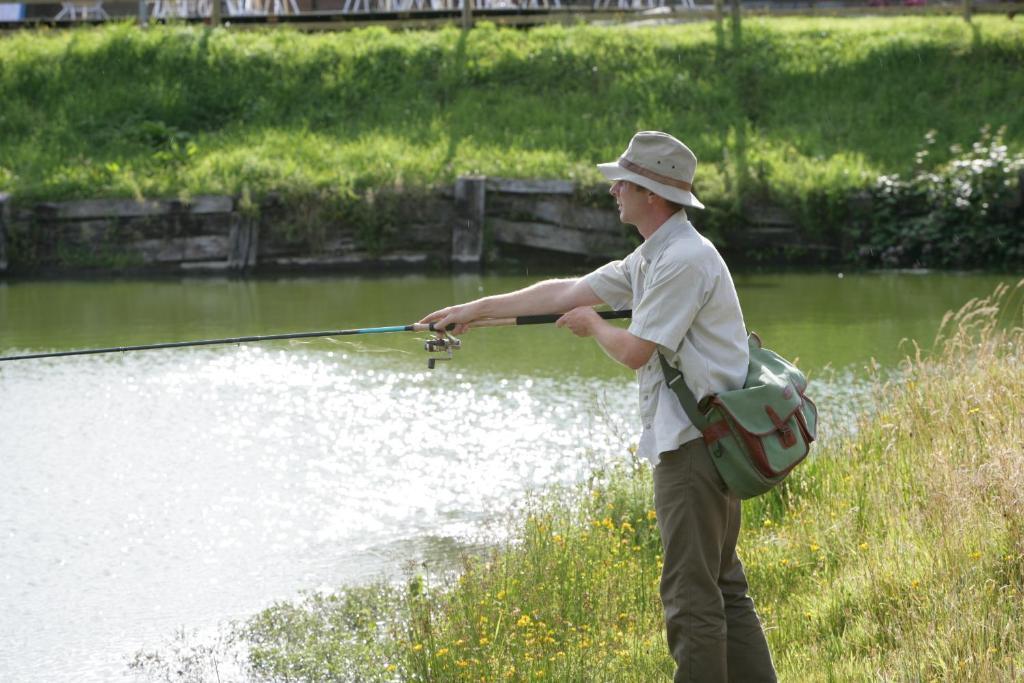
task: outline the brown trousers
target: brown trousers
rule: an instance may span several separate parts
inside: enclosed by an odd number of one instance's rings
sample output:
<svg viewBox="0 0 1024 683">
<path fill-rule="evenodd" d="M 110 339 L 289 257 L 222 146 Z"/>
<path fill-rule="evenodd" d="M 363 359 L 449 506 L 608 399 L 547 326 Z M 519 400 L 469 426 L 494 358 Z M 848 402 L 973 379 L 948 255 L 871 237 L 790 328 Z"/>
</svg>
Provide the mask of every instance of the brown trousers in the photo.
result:
<svg viewBox="0 0 1024 683">
<path fill-rule="evenodd" d="M 740 523 L 740 500 L 728 492 L 712 461 L 706 445 L 699 439 L 684 444 L 677 450 L 661 454 L 661 461 L 654 469 L 655 506 L 664 552 L 664 563 L 660 589 L 666 621 L 668 646 L 677 666 L 674 682 L 745 683 L 776 682 L 776 675 L 762 627 L 747 592 L 748 586 L 736 549 Z"/>
</svg>

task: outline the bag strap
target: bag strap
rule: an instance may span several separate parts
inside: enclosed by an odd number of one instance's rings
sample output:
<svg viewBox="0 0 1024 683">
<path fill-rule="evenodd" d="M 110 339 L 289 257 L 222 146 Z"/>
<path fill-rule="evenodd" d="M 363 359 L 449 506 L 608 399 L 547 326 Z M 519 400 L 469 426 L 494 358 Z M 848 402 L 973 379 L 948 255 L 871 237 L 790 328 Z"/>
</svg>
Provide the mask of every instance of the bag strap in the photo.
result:
<svg viewBox="0 0 1024 683">
<path fill-rule="evenodd" d="M 681 372 L 670 364 L 659 349 L 658 353 L 666 384 L 677 396 L 685 412 L 695 427 L 703 433 L 710 427 L 710 421 L 699 411 L 698 403 L 692 392 L 687 385 Z"/>
</svg>

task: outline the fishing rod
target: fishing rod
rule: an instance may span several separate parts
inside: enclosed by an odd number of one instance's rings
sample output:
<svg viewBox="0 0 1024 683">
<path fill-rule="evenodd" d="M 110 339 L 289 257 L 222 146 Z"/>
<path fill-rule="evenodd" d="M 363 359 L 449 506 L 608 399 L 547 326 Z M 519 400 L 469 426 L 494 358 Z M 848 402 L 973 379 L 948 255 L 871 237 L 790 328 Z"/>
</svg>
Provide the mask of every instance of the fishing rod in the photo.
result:
<svg viewBox="0 0 1024 683">
<path fill-rule="evenodd" d="M 0 356 L 0 362 L 61 357 L 201 346 L 225 344 L 234 344 L 295 339 L 403 332 L 442 332 L 434 323 L 415 323 L 408 325 L 305 332 L 185 341 L 38 353 L 7 356 Z M 428 369 L 434 369 L 437 360 L 451 360 L 453 350 L 461 349 L 461 341 L 446 332 L 455 328 L 453 323 L 443 331 L 443 335 L 425 340 L 424 348 L 428 353 L 441 355 L 428 358 Z M 555 323 L 563 314 L 543 314 L 513 317 L 481 319 L 467 324 L 468 328 L 530 325 Z M 608 319 L 631 318 L 631 310 L 598 312 L 601 318 Z"/>
</svg>

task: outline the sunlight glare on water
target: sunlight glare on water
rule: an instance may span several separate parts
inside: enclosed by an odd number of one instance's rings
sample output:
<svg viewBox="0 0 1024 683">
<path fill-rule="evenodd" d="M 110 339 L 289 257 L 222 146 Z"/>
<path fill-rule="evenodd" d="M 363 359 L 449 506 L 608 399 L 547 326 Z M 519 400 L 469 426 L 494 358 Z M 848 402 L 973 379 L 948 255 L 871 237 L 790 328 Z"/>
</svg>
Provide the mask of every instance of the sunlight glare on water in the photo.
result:
<svg viewBox="0 0 1024 683">
<path fill-rule="evenodd" d="M 578 481 L 597 464 L 623 457 L 632 428 L 633 388 L 619 380 L 465 377 L 453 366 L 432 373 L 407 370 L 378 356 L 243 347 L 27 362 L 4 368 L 0 388 L 0 479 L 5 499 L 0 518 L 4 550 L 0 559 L 0 669 L 15 680 L 107 679 L 124 670 L 123 656 L 183 625 L 197 625 L 250 615 L 276 598 L 291 598 L 301 589 L 326 589 L 400 570 L 399 561 L 432 557 L 431 538 L 442 548 L 488 541 L 488 524 L 503 515 L 532 488 Z M 57 645 L 68 655 L 56 663 L 50 654 Z"/>
</svg>

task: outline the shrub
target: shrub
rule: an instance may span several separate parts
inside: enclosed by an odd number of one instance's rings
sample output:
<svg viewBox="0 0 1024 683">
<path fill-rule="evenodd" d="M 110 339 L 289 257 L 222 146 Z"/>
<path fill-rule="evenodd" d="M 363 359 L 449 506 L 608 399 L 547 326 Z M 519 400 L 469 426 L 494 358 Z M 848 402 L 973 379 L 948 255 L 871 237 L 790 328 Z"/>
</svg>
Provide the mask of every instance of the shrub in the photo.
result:
<svg viewBox="0 0 1024 683">
<path fill-rule="evenodd" d="M 967 149 L 956 146 L 949 148 L 953 159 L 935 169 L 927 169 L 927 160 L 936 141 L 935 131 L 930 131 L 916 156 L 914 172 L 906 180 L 898 175 L 881 175 L 871 190 L 874 208 L 871 227 L 857 256 L 865 263 L 890 267 L 933 267 L 952 268 L 995 267 L 1009 268 L 1024 264 L 1024 216 L 1021 209 L 1021 176 L 1024 171 L 1024 153 L 1010 154 L 1003 140 L 1004 128 L 993 132 L 987 127 L 982 129 L 980 139 Z"/>
</svg>

